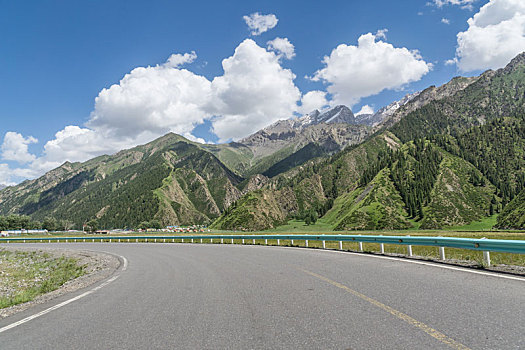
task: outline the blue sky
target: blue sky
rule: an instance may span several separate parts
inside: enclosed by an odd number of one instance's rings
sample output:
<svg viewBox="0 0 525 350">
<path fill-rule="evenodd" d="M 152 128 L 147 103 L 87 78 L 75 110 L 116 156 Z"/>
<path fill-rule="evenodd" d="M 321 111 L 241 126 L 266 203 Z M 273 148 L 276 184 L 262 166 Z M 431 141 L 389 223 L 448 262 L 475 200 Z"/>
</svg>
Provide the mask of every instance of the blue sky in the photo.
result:
<svg viewBox="0 0 525 350">
<path fill-rule="evenodd" d="M 0 184 L 14 184 L 26 178 L 36 177 L 67 160 L 82 161 L 102 153 L 111 153 L 153 139 L 167 131 L 174 131 L 196 139 L 214 142 L 241 138 L 270 122 L 306 112 L 300 105 L 304 95 L 311 91 L 319 92 L 309 105 L 314 106 L 323 94 L 324 106 L 339 103 L 348 104 L 356 113 L 365 104 L 376 110 L 409 93 L 446 82 L 456 75 L 475 75 L 487 68 L 497 68 L 521 49 L 523 34 L 519 29 L 511 30 L 509 43 L 518 43 L 513 52 L 503 52 L 498 56 L 478 51 L 494 52 L 490 38 L 481 43 L 473 30 L 484 30 L 487 17 L 495 27 L 509 22 L 519 28 L 522 20 L 513 14 L 525 14 L 519 0 L 346 1 L 219 1 L 193 2 L 167 1 L 6 1 L 0 0 L 0 135 L 3 139 L 0 167 Z M 368 33 L 368 45 L 384 44 L 385 63 L 399 58 L 395 71 L 407 68 L 407 72 L 392 77 L 390 81 L 380 82 L 381 77 L 356 77 L 356 67 L 368 61 L 351 58 L 360 56 L 358 39 Z M 275 16 L 277 24 L 258 35 L 254 35 L 243 17 L 255 14 Z M 293 58 L 288 59 L 283 51 L 271 50 L 268 42 L 276 38 L 284 39 L 293 46 Z M 347 55 L 328 62 L 322 60 L 341 44 Z M 479 26 L 466 21 L 477 14 L 481 17 Z M 225 72 L 224 59 L 230 59 L 231 67 Z M 466 33 L 463 42 L 458 42 L 457 34 Z M 374 85 L 359 90 L 373 79 Z M 508 14 L 500 19 L 502 7 Z M 353 71 L 345 71 L 345 66 L 353 66 Z M 142 72 L 136 67 L 150 67 Z M 120 82 L 128 74 L 128 82 Z M 174 61 L 165 63 L 174 54 Z M 370 73 L 378 70 L 371 65 Z"/>
</svg>

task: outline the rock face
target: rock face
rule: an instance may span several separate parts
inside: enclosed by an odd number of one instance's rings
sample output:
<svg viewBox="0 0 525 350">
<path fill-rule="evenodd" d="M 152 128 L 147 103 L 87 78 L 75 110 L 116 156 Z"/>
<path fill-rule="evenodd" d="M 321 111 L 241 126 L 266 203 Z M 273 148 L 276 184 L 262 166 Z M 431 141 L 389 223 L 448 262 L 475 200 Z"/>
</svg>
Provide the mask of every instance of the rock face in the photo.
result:
<svg viewBox="0 0 525 350">
<path fill-rule="evenodd" d="M 365 125 L 358 125 L 352 112 L 348 107 L 340 105 L 321 113 L 317 110 L 298 118 L 279 121 L 243 139 L 239 142 L 252 150 L 253 154 L 252 164 L 255 164 L 250 173 L 263 173 L 272 165 L 286 158 L 311 143 L 317 144 L 327 155 L 338 151 L 348 146 L 360 143 L 370 135 L 371 128 Z"/>
<path fill-rule="evenodd" d="M 455 94 L 455 93 L 464 89 L 477 80 L 480 77 L 472 77 L 468 78 L 462 77 L 455 77 L 449 82 L 439 87 L 432 86 L 422 91 L 407 95 L 401 100 L 393 103 L 386 107 L 384 107 L 377 112 L 376 115 L 380 114 L 382 116 L 377 118 L 378 122 L 373 125 L 376 129 L 388 127 L 392 126 L 410 113 L 434 101 L 437 101 Z"/>
</svg>

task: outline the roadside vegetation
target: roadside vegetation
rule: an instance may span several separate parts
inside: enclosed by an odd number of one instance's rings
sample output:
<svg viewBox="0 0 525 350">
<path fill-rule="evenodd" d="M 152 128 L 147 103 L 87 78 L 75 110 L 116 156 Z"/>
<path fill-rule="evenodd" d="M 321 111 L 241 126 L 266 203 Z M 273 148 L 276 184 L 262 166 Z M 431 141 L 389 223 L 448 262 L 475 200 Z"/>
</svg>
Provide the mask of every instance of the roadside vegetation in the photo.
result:
<svg viewBox="0 0 525 350">
<path fill-rule="evenodd" d="M 57 289 L 65 283 L 84 274 L 84 267 L 77 264 L 77 260 L 72 258 L 62 256 L 58 256 L 39 251 L 13 251 L 4 249 L 0 249 L 0 309 L 31 301 L 38 296 L 52 291 Z"/>
</svg>

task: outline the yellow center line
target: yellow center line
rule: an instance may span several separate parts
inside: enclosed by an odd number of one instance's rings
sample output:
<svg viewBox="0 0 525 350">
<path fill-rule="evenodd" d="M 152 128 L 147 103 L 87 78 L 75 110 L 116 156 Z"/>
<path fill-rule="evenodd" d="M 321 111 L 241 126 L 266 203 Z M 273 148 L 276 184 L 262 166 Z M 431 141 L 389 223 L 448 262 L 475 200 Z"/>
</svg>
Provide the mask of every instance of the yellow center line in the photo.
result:
<svg viewBox="0 0 525 350">
<path fill-rule="evenodd" d="M 413 326 L 418 328 L 439 341 L 455 349 L 470 350 L 468 347 L 460 343 L 440 332 L 406 314 L 367 296 L 352 289 L 342 284 L 323 276 L 307 270 L 298 269 L 310 275 L 348 292 L 370 303 L 391 314 Z"/>
</svg>

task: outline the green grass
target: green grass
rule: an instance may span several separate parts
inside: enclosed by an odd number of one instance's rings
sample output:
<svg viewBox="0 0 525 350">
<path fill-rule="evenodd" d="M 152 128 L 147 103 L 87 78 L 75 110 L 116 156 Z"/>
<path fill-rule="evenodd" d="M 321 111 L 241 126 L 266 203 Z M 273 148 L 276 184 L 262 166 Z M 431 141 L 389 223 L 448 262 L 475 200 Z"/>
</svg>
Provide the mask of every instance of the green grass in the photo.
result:
<svg viewBox="0 0 525 350">
<path fill-rule="evenodd" d="M 469 224 L 461 226 L 456 226 L 448 228 L 445 230 L 460 231 L 492 231 L 494 226 L 495 225 L 496 225 L 498 215 L 496 214 L 494 215 L 489 217 L 483 218 L 483 219 L 479 221 L 473 222 Z"/>
<path fill-rule="evenodd" d="M 329 232 L 333 232 L 332 226 L 323 219 L 319 219 L 315 224 L 311 225 L 306 225 L 304 221 L 296 220 L 291 220 L 286 224 L 273 229 L 266 230 L 262 233 L 298 233 Z"/>
<path fill-rule="evenodd" d="M 31 251 L 33 252 L 0 250 L 0 287 L 0 308 L 4 308 L 30 301 L 39 295 L 50 292 L 58 288 L 68 281 L 81 276 L 84 272 L 84 267 L 77 264 L 77 260 L 70 258 L 53 256 L 47 253 Z"/>
</svg>

